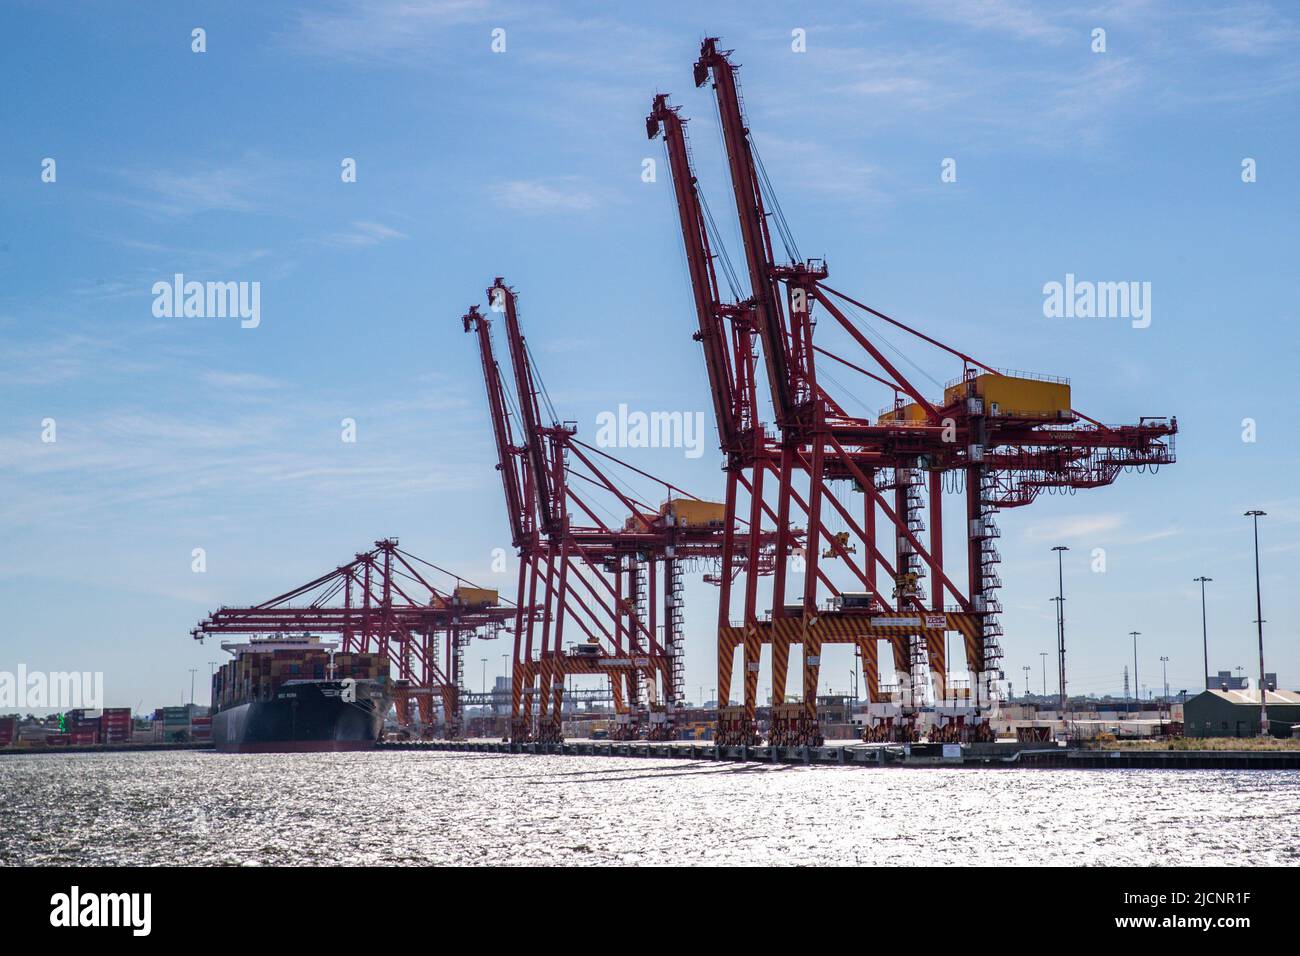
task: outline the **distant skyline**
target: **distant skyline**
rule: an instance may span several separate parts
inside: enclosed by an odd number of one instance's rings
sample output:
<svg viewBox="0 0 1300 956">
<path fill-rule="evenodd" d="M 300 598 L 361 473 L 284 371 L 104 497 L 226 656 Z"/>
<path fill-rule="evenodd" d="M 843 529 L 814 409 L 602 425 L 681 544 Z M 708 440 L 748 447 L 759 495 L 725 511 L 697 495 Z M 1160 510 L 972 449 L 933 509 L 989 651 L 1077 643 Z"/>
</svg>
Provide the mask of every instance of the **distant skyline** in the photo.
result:
<svg viewBox="0 0 1300 956">
<path fill-rule="evenodd" d="M 1070 377 L 1075 407 L 1106 423 L 1176 415 L 1178 464 L 1071 496 L 1049 496 L 1001 515 L 1005 675 L 1040 692 L 1040 652 L 1055 653 L 1056 544 L 1069 545 L 1064 565 L 1070 693 L 1119 694 L 1139 630 L 1139 676 L 1154 689 L 1166 655 L 1171 692 L 1203 688 L 1199 575 L 1208 576 L 1209 670 L 1258 671 L 1250 508 L 1269 513 L 1259 521 L 1267 667 L 1286 689 L 1300 688 L 1300 590 L 1293 585 L 1300 530 L 1292 408 L 1299 359 L 1295 166 L 1300 137 L 1300 15 L 1285 3 L 835 3 L 793 11 L 745 4 L 502 4 L 477 0 L 340 0 L 264 7 L 11 3 L 0 14 L 10 45 L 0 71 L 10 95 L 1 102 L 0 237 L 0 599 L 0 670 L 102 671 L 107 705 L 150 708 L 189 700 L 191 667 L 204 704 L 208 663 L 225 655 L 190 640 L 189 629 L 217 605 L 259 602 L 336 567 L 381 537 L 512 597 L 517 564 L 493 570 L 493 550 L 510 547 L 476 352 L 459 319 L 498 274 L 519 290 L 522 320 L 551 400 L 589 442 L 620 408 L 704 414 L 704 447 L 617 449 L 619 455 L 706 498 L 722 495 L 720 463 L 669 181 L 642 182 L 643 160 L 663 156 L 643 124 L 653 93 L 667 92 L 688 118 L 695 166 L 734 259 L 740 249 L 711 99 L 690 77 L 701 37 L 718 34 L 734 50 L 753 134 L 803 255 L 827 257 L 833 285 L 997 367 Z M 155 287 L 178 276 L 205 283 L 257 283 L 258 320 L 158 314 Z M 1049 317 L 1050 283 L 1138 283 L 1143 317 Z M 693 575 L 687 584 L 687 694 L 713 689 L 717 590 Z M 920 364 L 916 380 L 934 391 L 961 367 L 883 333 Z M 502 641 L 468 649 L 470 688 L 500 672 Z M 822 693 L 850 688 L 851 648 L 824 652 Z M 839 393 L 853 413 L 875 414 L 891 395 L 857 386 Z"/>
</svg>

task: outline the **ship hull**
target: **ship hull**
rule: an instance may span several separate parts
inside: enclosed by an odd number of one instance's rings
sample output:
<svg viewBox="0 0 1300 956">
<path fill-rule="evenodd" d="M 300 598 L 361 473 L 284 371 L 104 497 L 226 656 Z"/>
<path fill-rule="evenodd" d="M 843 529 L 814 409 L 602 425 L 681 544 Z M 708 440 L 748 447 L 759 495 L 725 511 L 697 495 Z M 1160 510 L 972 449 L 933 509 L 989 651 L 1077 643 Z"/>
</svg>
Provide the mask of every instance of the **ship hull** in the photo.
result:
<svg viewBox="0 0 1300 956">
<path fill-rule="evenodd" d="M 215 749 L 222 752 L 247 753 L 337 752 L 371 749 L 378 740 L 390 699 L 381 681 L 291 681 L 278 688 L 273 698 L 230 706 L 216 713 L 212 719 L 212 738 Z"/>
</svg>

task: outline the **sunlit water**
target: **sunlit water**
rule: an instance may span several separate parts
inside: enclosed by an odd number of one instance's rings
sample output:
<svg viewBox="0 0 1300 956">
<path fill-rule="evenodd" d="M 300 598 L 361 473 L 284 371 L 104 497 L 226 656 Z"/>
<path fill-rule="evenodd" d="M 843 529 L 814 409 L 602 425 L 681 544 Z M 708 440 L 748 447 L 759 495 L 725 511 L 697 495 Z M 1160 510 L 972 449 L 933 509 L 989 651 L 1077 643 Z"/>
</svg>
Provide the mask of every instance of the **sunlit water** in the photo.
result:
<svg viewBox="0 0 1300 956">
<path fill-rule="evenodd" d="M 1300 771 L 1067 770 L 809 767 L 644 759 L 401 752 L 312 755 L 229 755 L 189 752 L 1 757 L 0 762 L 0 864 L 758 864 L 1242 864 L 1294 864 L 1300 860 Z"/>
</svg>

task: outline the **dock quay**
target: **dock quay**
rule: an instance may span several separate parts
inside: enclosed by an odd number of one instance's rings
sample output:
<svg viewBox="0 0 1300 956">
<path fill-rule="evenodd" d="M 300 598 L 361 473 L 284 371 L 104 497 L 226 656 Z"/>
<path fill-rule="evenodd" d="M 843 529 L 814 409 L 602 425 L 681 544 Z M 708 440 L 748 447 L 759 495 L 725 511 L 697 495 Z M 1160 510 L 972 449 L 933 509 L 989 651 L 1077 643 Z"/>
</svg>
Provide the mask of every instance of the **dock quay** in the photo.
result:
<svg viewBox="0 0 1300 956">
<path fill-rule="evenodd" d="M 696 741 L 651 742 L 578 740 L 564 743 L 513 743 L 485 740 L 460 741 L 383 741 L 376 745 L 378 750 L 406 750 L 439 752 L 608 757 L 870 767 L 893 766 L 924 767 L 928 766 L 1006 768 L 1016 767 L 1050 769 L 1227 769 L 1300 770 L 1300 751 L 1211 751 L 1089 750 L 1049 744 L 1028 745 L 1017 742 L 970 744 L 880 744 L 848 742 L 817 747 L 729 746 Z"/>
</svg>

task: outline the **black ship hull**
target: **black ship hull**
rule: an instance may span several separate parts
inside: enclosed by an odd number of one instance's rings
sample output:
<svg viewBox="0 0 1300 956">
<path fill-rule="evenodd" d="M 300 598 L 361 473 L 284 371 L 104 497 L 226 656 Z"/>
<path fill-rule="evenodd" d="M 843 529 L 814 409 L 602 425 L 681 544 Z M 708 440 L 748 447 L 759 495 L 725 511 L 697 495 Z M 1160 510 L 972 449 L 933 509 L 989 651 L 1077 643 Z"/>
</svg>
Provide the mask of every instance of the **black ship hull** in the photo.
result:
<svg viewBox="0 0 1300 956">
<path fill-rule="evenodd" d="M 248 753 L 297 752 L 331 752 L 371 749 L 379 738 L 390 701 L 385 682 L 365 680 L 348 681 L 304 680 L 287 682 L 277 689 L 273 698 L 234 705 L 217 712 L 212 718 L 212 738 L 215 749 L 222 752 Z"/>
</svg>

